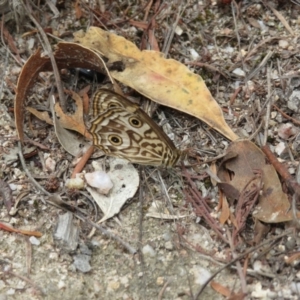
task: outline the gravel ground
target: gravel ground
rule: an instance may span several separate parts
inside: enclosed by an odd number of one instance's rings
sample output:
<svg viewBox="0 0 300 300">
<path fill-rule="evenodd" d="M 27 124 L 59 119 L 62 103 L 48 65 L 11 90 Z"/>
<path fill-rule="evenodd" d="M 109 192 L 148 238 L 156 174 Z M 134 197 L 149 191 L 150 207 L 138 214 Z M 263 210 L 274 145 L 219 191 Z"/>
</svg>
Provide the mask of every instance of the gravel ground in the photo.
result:
<svg viewBox="0 0 300 300">
<path fill-rule="evenodd" d="M 18 229 L 42 232 L 41 238 L 33 238 L 25 234 L 0 231 L 1 250 L 0 299 L 196 299 L 197 293 L 208 277 L 236 256 L 250 248 L 246 241 L 233 251 L 232 247 L 219 239 L 213 229 L 206 224 L 186 198 L 184 188 L 187 183 L 180 167 L 169 170 L 135 166 L 140 174 L 141 190 L 127 202 L 118 216 L 105 222 L 105 228 L 129 244 L 131 248 L 98 230 L 91 234 L 92 226 L 80 219 L 66 215 L 66 210 L 47 204 L 48 197 L 35 186 L 25 173 L 17 155 L 18 147 L 13 111 L 15 90 L 22 65 L 42 43 L 32 23 L 19 1 L 11 1 L 11 9 L 4 9 L 6 0 L 0 2 L 0 12 L 6 14 L 1 46 L 0 139 L 0 200 L 5 200 L 8 182 L 17 210 L 9 215 L 4 204 L 0 206 L 1 221 Z M 223 109 L 227 122 L 240 137 L 247 138 L 256 133 L 256 143 L 266 133 L 271 149 L 297 179 L 299 154 L 298 148 L 299 124 L 299 62 L 300 4 L 296 1 L 235 1 L 185 1 L 181 2 L 111 1 L 68 1 L 55 1 L 57 5 L 46 5 L 52 1 L 36 1 L 33 11 L 43 28 L 55 36 L 67 41 L 72 41 L 72 33 L 92 25 L 112 31 L 130 40 L 140 47 L 159 47 L 167 56 L 186 64 L 204 79 L 213 96 Z M 273 242 L 253 253 L 249 261 L 241 260 L 240 271 L 245 266 L 246 275 L 240 275 L 235 263 L 218 274 L 213 280 L 229 290 L 223 291 L 208 286 L 198 299 L 225 299 L 221 292 L 235 294 L 238 299 L 299 299 L 298 251 L 300 244 L 299 234 L 293 222 L 272 224 L 260 242 L 273 237 Z M 99 218 L 86 195 L 65 188 L 66 179 L 71 177 L 75 159 L 62 148 L 55 135 L 53 127 L 26 114 L 25 132 L 36 144 L 26 145 L 26 166 L 42 187 L 60 194 L 65 201 L 87 213 L 88 218 L 96 222 Z M 212 159 L 223 153 L 230 142 L 197 119 L 169 108 L 158 108 L 166 116 L 170 130 L 174 132 L 180 147 L 191 147 L 202 157 Z M 218 190 L 210 181 L 205 172 L 207 165 L 202 165 L 193 170 L 197 187 L 212 209 L 211 215 L 218 222 Z M 51 73 L 42 73 L 28 100 L 31 106 L 48 109 L 48 96 L 54 81 Z M 61 76 L 66 88 L 80 90 L 88 84 L 96 85 L 84 76 L 78 78 L 74 72 L 68 71 Z M 175 215 L 185 217 L 170 219 L 146 217 L 154 203 L 160 203 L 162 215 L 167 207 Z M 65 242 L 57 239 L 57 233 L 61 216 L 69 216 Z M 253 235 L 254 222 L 250 217 L 245 234 Z M 272 90 L 271 99 L 276 105 L 267 110 L 268 88 Z M 293 234 L 277 239 L 275 238 L 293 228 Z M 230 231 L 231 223 L 223 226 L 225 236 Z M 267 70 L 271 71 L 271 85 L 267 81 Z M 155 30 L 150 30 L 151 21 L 155 20 Z M 247 297 L 241 294 L 243 285 L 247 292 Z M 151 33 L 156 37 L 157 45 L 151 39 Z M 91 163 L 87 163 L 86 170 L 92 170 Z M 58 39 L 49 37 L 51 45 Z M 70 246 L 70 241 L 75 242 L 75 247 Z M 52 161 L 56 167 L 51 171 Z M 57 169 L 63 169 L 59 176 Z M 164 192 L 164 184 L 169 193 Z M 129 249 L 137 249 L 135 254 Z M 171 28 L 178 21 L 177 27 Z"/>
</svg>

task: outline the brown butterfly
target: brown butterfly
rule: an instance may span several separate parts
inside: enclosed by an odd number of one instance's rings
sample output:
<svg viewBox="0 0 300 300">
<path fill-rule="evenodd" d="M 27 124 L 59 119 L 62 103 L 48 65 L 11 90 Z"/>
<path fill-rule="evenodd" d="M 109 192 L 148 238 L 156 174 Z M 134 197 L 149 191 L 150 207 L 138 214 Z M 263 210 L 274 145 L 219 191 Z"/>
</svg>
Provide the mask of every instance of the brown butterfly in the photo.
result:
<svg viewBox="0 0 300 300">
<path fill-rule="evenodd" d="M 171 167 L 175 165 L 182 154 L 174 145 L 173 143 L 160 127 L 142 110 L 138 106 L 122 96 L 112 91 L 105 89 L 99 89 L 95 94 L 93 100 L 93 119 L 91 123 L 90 133 L 92 134 L 94 145 L 103 151 L 106 155 L 118 157 L 126 159 L 133 163 L 145 165 Z"/>
</svg>

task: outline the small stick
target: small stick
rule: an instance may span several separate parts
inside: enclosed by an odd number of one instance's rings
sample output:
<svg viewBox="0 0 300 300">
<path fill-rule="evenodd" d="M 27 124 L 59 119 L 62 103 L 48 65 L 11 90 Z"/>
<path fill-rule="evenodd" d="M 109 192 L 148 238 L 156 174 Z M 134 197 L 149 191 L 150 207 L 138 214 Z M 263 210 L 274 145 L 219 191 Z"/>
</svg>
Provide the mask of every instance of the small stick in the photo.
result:
<svg viewBox="0 0 300 300">
<path fill-rule="evenodd" d="M 227 268 L 231 265 L 238 261 L 252 252 L 268 244 L 273 241 L 286 236 L 293 233 L 294 229 L 289 229 L 284 233 L 275 237 L 271 238 L 264 242 L 256 246 L 251 248 L 235 258 L 230 262 L 222 267 L 213 274 L 202 286 L 194 298 L 195 299 L 201 299 L 199 298 L 206 287 L 210 281 L 214 278 L 222 271 Z"/>
<path fill-rule="evenodd" d="M 18 142 L 18 155 L 21 162 L 21 164 L 26 174 L 35 187 L 44 194 L 48 196 L 51 196 L 51 193 L 50 193 L 43 188 L 33 177 L 26 166 L 25 160 L 21 149 L 21 142 Z M 41 197 L 42 202 L 45 204 L 46 204 L 44 200 Z"/>
<path fill-rule="evenodd" d="M 65 110 L 66 110 L 66 103 L 64 94 L 61 81 L 60 76 L 58 69 L 52 50 L 47 36 L 43 29 L 37 20 L 35 19 L 30 10 L 29 5 L 30 0 L 26 0 L 24 4 L 22 1 L 23 5 L 23 6 L 27 13 L 29 17 L 35 25 L 39 31 L 43 39 L 47 53 L 48 54 L 51 61 L 57 89 L 59 95 L 60 103 L 61 107 Z"/>
<path fill-rule="evenodd" d="M 290 174 L 284 165 L 280 163 L 276 157 L 267 145 L 264 145 L 261 149 L 265 154 L 272 165 L 273 165 L 276 170 L 285 181 L 290 190 L 294 193 L 299 197 L 300 195 L 300 186 L 296 181 Z"/>
<path fill-rule="evenodd" d="M 94 149 L 94 148 L 93 144 L 84 154 L 81 158 L 80 160 L 75 167 L 72 173 L 72 174 L 71 178 L 75 178 L 77 173 L 80 173 L 86 164 L 86 163 L 93 153 Z"/>
</svg>

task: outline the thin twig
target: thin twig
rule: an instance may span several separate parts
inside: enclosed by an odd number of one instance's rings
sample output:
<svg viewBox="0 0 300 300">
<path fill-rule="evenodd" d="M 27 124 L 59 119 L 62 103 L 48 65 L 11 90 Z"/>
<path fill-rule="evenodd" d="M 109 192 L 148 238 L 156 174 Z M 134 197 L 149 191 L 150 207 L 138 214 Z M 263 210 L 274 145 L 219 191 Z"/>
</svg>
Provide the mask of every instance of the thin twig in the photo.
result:
<svg viewBox="0 0 300 300">
<path fill-rule="evenodd" d="M 257 67 L 245 78 L 245 82 L 247 82 L 253 78 L 266 64 L 268 61 L 272 56 L 274 52 L 275 51 L 269 51 Z"/>
<path fill-rule="evenodd" d="M 300 196 L 300 186 L 297 182 L 291 175 L 287 169 L 283 164 L 279 162 L 276 156 L 275 156 L 267 145 L 264 145 L 261 149 L 275 169 L 279 174 L 285 181 L 287 186 L 292 193 L 297 195 L 298 199 Z"/>
<path fill-rule="evenodd" d="M 159 300 L 163 299 L 163 295 L 169 283 L 169 281 L 167 281 L 162 288 L 158 295 L 158 300 Z"/>
<path fill-rule="evenodd" d="M 76 176 L 76 174 L 80 173 L 85 166 L 87 162 L 90 158 L 92 155 L 94 151 L 94 145 L 90 146 L 88 150 L 84 153 L 80 160 L 77 164 L 72 173 L 71 178 L 75 178 Z"/>
<path fill-rule="evenodd" d="M 271 66 L 267 68 L 267 77 L 268 95 L 268 99 L 269 97 L 270 101 L 268 101 L 266 113 L 265 118 L 265 126 L 264 135 L 263 146 L 266 145 L 267 141 L 268 133 L 269 122 L 270 120 L 271 104 L 272 100 L 271 102 L 271 69 L 272 63 Z"/>
<path fill-rule="evenodd" d="M 242 267 L 240 261 L 235 261 L 236 265 L 237 271 L 241 280 L 241 285 L 242 291 L 245 295 L 247 292 L 247 287 L 244 273 L 243 272 Z M 229 230 L 227 230 L 227 235 L 231 251 L 233 259 L 237 257 L 236 251 L 235 253 L 235 248 L 233 244 L 234 242 Z"/>
<path fill-rule="evenodd" d="M 240 38 L 239 34 L 238 27 L 236 20 L 235 12 L 234 7 L 235 5 L 237 8 L 237 5 L 235 1 L 232 1 L 231 3 L 232 17 L 233 15 L 234 27 L 236 36 L 238 44 L 239 52 L 241 51 L 241 47 Z M 243 59 L 242 61 L 243 66 L 244 68 Z"/>
<path fill-rule="evenodd" d="M 25 160 L 23 155 L 22 150 L 21 142 L 19 140 L 18 145 L 18 155 L 21 162 L 21 164 L 25 172 L 29 179 L 33 184 L 36 188 L 44 194 L 48 196 L 51 196 L 51 193 L 50 193 L 43 188 L 33 177 L 29 171 L 26 165 Z M 46 202 L 41 198 L 40 198 L 43 203 L 46 204 Z"/>
<path fill-rule="evenodd" d="M 281 22 L 287 30 L 292 36 L 295 36 L 295 34 L 291 27 L 290 27 L 288 23 L 282 15 L 283 14 L 281 14 L 266 1 L 262 1 L 263 4 L 270 9 L 273 13 Z"/>
<path fill-rule="evenodd" d="M 285 118 L 291 121 L 296 125 L 300 125 L 300 121 L 299 121 L 296 119 L 288 115 L 282 111 L 279 107 L 274 104 L 271 105 Z"/>
<path fill-rule="evenodd" d="M 263 121 L 262 123 L 261 121 L 259 125 L 254 132 L 248 137 L 249 142 L 250 141 L 255 138 L 261 129 L 263 125 Z"/>
<path fill-rule="evenodd" d="M 52 65 L 53 71 L 54 76 L 58 93 L 61 107 L 62 107 L 64 111 L 66 108 L 66 103 L 62 85 L 61 81 L 60 76 L 56 62 L 47 36 L 43 29 L 39 23 L 32 14 L 29 7 L 29 1 L 31 4 L 31 0 L 26 0 L 23 4 L 23 6 L 27 13 L 29 17 L 35 25 L 39 31 L 41 35 L 44 42 L 44 45 L 49 56 Z"/>
<path fill-rule="evenodd" d="M 271 38 L 267 38 L 261 41 L 251 50 L 250 50 L 244 58 L 244 60 L 245 62 L 251 60 L 252 56 L 256 53 L 258 52 L 259 48 L 264 46 L 266 44 L 270 42 L 274 42 L 272 41 L 281 39 L 281 37 L 269 37 Z"/>
<path fill-rule="evenodd" d="M 32 246 L 28 238 L 26 238 L 26 265 L 27 275 L 29 276 L 31 272 L 32 258 Z"/>
<path fill-rule="evenodd" d="M 240 255 L 227 264 L 225 265 L 214 273 L 202 286 L 196 295 L 197 296 L 193 299 L 201 299 L 199 298 L 204 290 L 208 284 L 212 280 L 222 271 L 229 267 L 229 266 L 233 264 L 237 261 L 241 259 L 247 255 L 264 246 L 276 240 L 291 234 L 293 233 L 293 229 L 289 229 L 284 233 L 275 237 L 271 238 L 264 242 L 256 246 L 251 248 Z"/>
<path fill-rule="evenodd" d="M 166 187 L 161 175 L 161 173 L 158 169 L 157 171 L 158 177 L 161 184 L 162 190 L 162 191 L 164 194 L 167 200 L 167 204 L 169 211 L 173 214 L 171 215 L 175 215 L 174 206 L 173 208 L 172 202 L 170 198 L 169 194 Z"/>
<path fill-rule="evenodd" d="M 134 248 L 129 244 L 123 240 L 118 236 L 114 234 L 102 226 L 95 223 L 87 219 L 76 214 L 74 214 L 76 217 L 81 219 L 93 226 L 97 229 L 104 235 L 115 240 L 124 246 L 125 250 L 126 248 L 128 252 L 132 254 L 136 254 L 137 253 L 137 249 Z"/>
<path fill-rule="evenodd" d="M 178 10 L 176 18 L 172 26 L 169 30 L 165 39 L 164 44 L 162 48 L 162 53 L 164 53 L 166 58 L 169 51 L 175 32 L 175 30 L 182 15 L 185 9 L 186 8 L 182 6 L 182 1 L 180 1 L 180 3 L 178 6 Z"/>
</svg>

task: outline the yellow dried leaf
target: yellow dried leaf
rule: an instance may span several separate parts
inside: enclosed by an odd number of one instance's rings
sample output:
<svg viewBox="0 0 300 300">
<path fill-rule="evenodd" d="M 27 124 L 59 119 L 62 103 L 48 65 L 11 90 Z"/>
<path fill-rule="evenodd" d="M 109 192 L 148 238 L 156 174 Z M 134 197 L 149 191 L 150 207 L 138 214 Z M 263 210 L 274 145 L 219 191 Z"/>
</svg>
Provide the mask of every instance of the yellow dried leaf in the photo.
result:
<svg viewBox="0 0 300 300">
<path fill-rule="evenodd" d="M 117 63 L 122 66 L 122 71 L 110 69 L 110 73 L 112 77 L 129 86 L 145 96 L 158 103 L 182 111 L 200 119 L 231 140 L 236 140 L 238 137 L 225 122 L 222 111 L 218 104 L 211 95 L 204 82 L 200 76 L 190 71 L 186 66 L 175 60 L 164 58 L 163 54 L 155 51 L 141 51 L 132 43 L 124 38 L 96 27 L 90 27 L 88 31 L 84 34 L 82 31 L 75 34 L 75 40 L 86 47 L 95 50 L 108 59 L 108 67 L 112 66 Z"/>
</svg>

